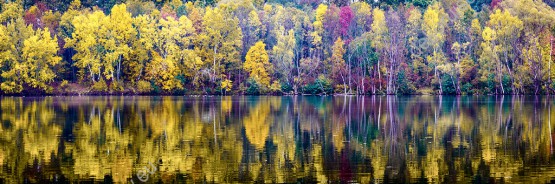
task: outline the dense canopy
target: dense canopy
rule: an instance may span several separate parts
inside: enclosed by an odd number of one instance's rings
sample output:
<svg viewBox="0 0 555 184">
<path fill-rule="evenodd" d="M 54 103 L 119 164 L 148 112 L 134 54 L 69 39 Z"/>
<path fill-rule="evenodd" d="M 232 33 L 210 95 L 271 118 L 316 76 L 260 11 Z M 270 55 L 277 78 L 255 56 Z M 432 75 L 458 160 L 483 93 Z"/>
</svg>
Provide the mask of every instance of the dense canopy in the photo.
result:
<svg viewBox="0 0 555 184">
<path fill-rule="evenodd" d="M 299 0 L 292 1 L 276 0 L 201 0 L 194 1 L 168 0 L 147 1 L 139 0 L 118 0 L 106 1 L 78 0 L 18 1 L 0 3 L 0 94 L 14 95 L 31 94 L 303 94 L 466 94 L 555 94 L 555 69 L 551 69 L 554 56 L 555 13 L 551 1 L 529 0 L 407 0 L 403 1 Z"/>
</svg>

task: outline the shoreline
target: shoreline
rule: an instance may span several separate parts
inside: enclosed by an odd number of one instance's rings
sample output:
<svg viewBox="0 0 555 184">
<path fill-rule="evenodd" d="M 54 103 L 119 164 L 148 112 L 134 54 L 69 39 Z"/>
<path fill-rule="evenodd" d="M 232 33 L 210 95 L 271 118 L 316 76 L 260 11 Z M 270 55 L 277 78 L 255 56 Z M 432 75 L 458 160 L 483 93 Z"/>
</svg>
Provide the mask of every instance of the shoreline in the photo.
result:
<svg viewBox="0 0 555 184">
<path fill-rule="evenodd" d="M 176 97 L 180 96 L 189 97 L 214 97 L 218 96 L 223 97 L 227 96 L 232 97 L 246 97 L 269 96 L 281 97 L 292 96 L 310 96 L 329 97 L 352 96 L 356 97 L 363 96 L 423 96 L 436 96 L 459 97 L 464 97 L 503 96 L 554 96 L 555 94 L 490 94 L 468 95 L 456 95 L 446 94 L 442 95 L 436 94 L 333 94 L 329 95 L 317 94 L 292 94 L 278 95 L 264 94 L 258 95 L 236 94 L 231 95 L 209 94 L 198 95 L 196 94 L 42 94 L 20 95 L 22 94 L 14 95 L 10 95 L 2 94 L 0 97 L 77 97 L 81 96 L 100 97 L 110 97 L 117 96 L 130 97 L 134 96 L 155 97 Z"/>
</svg>

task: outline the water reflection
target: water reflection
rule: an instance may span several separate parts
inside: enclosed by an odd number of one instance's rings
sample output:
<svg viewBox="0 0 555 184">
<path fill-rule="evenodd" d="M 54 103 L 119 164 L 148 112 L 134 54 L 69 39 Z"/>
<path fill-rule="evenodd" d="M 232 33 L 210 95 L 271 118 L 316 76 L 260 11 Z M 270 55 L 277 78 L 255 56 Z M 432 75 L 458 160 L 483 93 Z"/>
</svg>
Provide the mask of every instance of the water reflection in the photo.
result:
<svg viewBox="0 0 555 184">
<path fill-rule="evenodd" d="M 553 152 L 553 131 L 551 119 L 555 114 L 554 97 L 518 96 L 478 97 L 442 97 L 426 96 L 404 97 L 386 96 L 354 97 L 300 97 L 59 97 L 27 98 L 7 97 L 1 98 L 0 128 L 0 183 L 104 181 L 122 183 L 138 180 L 137 173 L 145 167 L 155 166 L 157 171 L 149 176 L 149 182 L 279 182 L 323 182 L 336 181 L 393 183 L 504 182 L 544 183 L 555 180 L 555 158 Z"/>
</svg>

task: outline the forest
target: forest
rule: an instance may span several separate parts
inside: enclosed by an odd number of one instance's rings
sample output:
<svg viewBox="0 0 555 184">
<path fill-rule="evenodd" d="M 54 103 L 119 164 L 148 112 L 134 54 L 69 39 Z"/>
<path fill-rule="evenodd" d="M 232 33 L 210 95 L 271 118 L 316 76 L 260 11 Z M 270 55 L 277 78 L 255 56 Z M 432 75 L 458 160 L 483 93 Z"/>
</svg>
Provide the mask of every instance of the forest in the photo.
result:
<svg viewBox="0 0 555 184">
<path fill-rule="evenodd" d="M 0 2 L 0 95 L 152 94 L 171 95 L 189 94 L 214 95 L 355 94 L 359 95 L 392 94 L 496 95 L 507 94 L 555 94 L 555 64 L 551 70 L 554 57 L 555 3 L 550 0 L 367 0 L 198 0 L 194 1 L 166 0 L 147 1 L 141 0 L 44 0 L 18 0 Z"/>
</svg>

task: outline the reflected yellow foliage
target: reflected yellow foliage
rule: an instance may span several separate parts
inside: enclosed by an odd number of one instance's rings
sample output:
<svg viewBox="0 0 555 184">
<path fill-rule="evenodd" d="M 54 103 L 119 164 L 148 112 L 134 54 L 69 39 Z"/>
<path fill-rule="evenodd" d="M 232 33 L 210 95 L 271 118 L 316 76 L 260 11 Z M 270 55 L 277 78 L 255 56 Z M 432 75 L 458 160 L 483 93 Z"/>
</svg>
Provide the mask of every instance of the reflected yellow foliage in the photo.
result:
<svg viewBox="0 0 555 184">
<path fill-rule="evenodd" d="M 273 121 L 273 117 L 268 115 L 270 115 L 270 105 L 262 102 L 257 102 L 249 111 L 248 116 L 244 118 L 243 122 L 245 129 L 246 136 L 251 143 L 258 149 L 260 150 L 264 148 L 265 142 L 270 132 L 270 126 Z"/>
<path fill-rule="evenodd" d="M 5 97 L 0 102 L 0 164 L 4 169 L 0 171 L 0 175 L 7 183 L 20 183 L 27 179 L 37 182 L 50 182 L 39 178 L 51 178 L 62 175 L 70 181 L 94 180 L 103 181 L 108 175 L 115 183 L 124 183 L 136 178 L 136 174 L 146 167 L 156 166 L 157 171 L 149 175 L 149 181 L 182 182 L 243 183 L 247 182 L 288 183 L 300 181 L 313 182 L 335 182 L 340 181 L 404 183 L 421 181 L 434 182 L 473 182 L 478 176 L 506 182 L 548 182 L 555 171 L 551 169 L 553 161 L 553 126 L 551 120 L 555 113 L 551 97 L 443 97 L 421 96 L 417 97 L 335 97 L 331 98 L 313 97 L 61 97 L 27 98 Z M 38 173 L 39 177 L 29 176 L 30 171 Z"/>
</svg>

